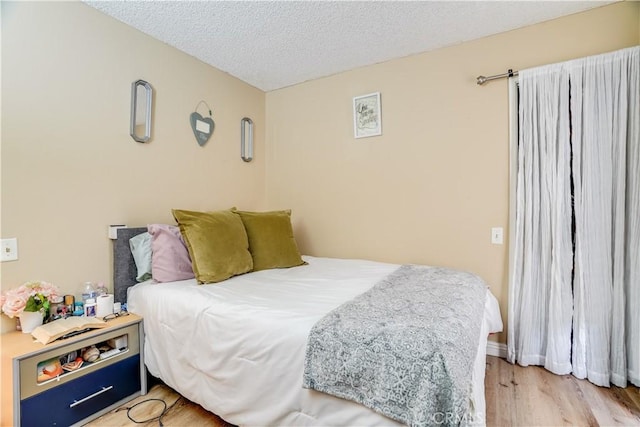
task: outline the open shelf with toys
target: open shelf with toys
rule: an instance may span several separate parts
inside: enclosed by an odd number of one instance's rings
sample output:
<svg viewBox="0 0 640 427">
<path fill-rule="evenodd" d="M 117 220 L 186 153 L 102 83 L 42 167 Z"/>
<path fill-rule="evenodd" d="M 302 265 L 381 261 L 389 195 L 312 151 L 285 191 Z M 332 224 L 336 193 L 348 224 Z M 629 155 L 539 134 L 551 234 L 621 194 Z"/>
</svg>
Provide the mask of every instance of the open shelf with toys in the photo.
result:
<svg viewBox="0 0 640 427">
<path fill-rule="evenodd" d="M 42 384 L 51 381 L 59 381 L 62 376 L 80 372 L 96 364 L 102 363 L 109 359 L 119 356 L 126 355 L 129 351 L 128 343 L 129 341 L 129 334 L 125 334 L 94 344 L 79 348 L 70 352 L 54 358 L 42 361 L 37 364 L 37 384 Z"/>
<path fill-rule="evenodd" d="M 20 392 L 21 398 L 25 398 L 79 377 L 130 356 L 139 353 L 138 325 L 132 325 L 122 329 L 112 330 L 98 330 L 77 336 L 85 339 L 69 339 L 69 343 L 51 350 L 42 352 L 36 356 L 27 358 L 20 361 Z M 125 349 L 102 359 L 100 355 L 112 349 L 111 344 Z M 74 363 L 78 357 L 82 358 L 82 363 L 75 369 L 64 370 L 61 365 Z M 65 340 L 56 342 L 64 343 Z"/>
</svg>

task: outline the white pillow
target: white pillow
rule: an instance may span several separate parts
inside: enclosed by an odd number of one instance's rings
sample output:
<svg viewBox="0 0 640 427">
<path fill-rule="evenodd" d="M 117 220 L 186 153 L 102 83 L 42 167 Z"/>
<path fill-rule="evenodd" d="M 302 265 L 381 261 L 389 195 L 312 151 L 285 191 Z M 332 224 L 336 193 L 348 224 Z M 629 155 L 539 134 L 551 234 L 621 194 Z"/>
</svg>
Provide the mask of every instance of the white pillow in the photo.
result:
<svg viewBox="0 0 640 427">
<path fill-rule="evenodd" d="M 137 268 L 137 274 L 136 281 L 141 282 L 152 278 L 152 262 L 151 235 L 147 232 L 145 232 L 136 236 L 132 237 L 129 241 L 130 248 Z"/>
</svg>

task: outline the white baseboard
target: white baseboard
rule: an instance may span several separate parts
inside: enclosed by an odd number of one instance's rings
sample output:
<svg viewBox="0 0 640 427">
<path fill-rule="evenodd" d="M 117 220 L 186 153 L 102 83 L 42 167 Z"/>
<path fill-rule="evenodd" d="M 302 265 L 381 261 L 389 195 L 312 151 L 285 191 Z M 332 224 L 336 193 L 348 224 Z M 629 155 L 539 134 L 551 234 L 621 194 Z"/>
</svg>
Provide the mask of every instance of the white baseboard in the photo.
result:
<svg viewBox="0 0 640 427">
<path fill-rule="evenodd" d="M 486 354 L 490 356 L 494 356 L 506 359 L 507 355 L 507 348 L 506 344 L 494 342 L 495 341 L 487 341 Z"/>
</svg>

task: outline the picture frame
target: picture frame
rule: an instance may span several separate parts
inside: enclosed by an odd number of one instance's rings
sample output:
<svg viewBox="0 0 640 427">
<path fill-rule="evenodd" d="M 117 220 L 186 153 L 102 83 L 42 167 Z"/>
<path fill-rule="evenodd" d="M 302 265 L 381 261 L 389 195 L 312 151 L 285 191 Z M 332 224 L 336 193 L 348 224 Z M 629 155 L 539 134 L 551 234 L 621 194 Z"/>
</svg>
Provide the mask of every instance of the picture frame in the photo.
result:
<svg viewBox="0 0 640 427">
<path fill-rule="evenodd" d="M 381 101 L 380 92 L 376 92 L 369 94 L 353 97 L 354 138 L 362 138 L 382 135 Z"/>
</svg>

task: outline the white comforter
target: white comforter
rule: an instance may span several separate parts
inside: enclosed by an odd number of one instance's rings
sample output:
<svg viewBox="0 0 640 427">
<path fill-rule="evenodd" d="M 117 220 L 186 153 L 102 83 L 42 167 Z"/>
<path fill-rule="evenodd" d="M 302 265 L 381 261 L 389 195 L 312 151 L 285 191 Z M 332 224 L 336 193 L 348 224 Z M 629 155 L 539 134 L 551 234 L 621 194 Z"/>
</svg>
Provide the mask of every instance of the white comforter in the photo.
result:
<svg viewBox="0 0 640 427">
<path fill-rule="evenodd" d="M 149 371 L 186 397 L 234 424 L 254 426 L 273 425 L 399 425 L 395 422 L 356 403 L 302 388 L 302 377 L 306 340 L 311 327 L 324 315 L 344 302 L 364 292 L 399 266 L 371 261 L 305 257 L 309 265 L 285 269 L 266 270 L 238 276 L 217 284 L 199 285 L 193 280 L 158 284 L 145 282 L 128 289 L 128 309 L 143 316 L 145 332 L 144 359 Z M 474 371 L 472 398 L 474 422 L 484 424 L 484 388 L 485 352 L 487 333 L 502 330 L 502 324 L 496 299 L 487 291 L 485 315 Z"/>
</svg>

